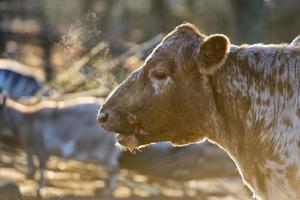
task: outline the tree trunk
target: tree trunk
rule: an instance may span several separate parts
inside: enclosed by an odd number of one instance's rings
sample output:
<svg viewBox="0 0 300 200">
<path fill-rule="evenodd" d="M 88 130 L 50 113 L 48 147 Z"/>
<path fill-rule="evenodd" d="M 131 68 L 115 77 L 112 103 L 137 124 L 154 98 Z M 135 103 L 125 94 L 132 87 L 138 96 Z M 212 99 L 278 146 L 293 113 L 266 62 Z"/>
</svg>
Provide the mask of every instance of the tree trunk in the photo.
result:
<svg viewBox="0 0 300 200">
<path fill-rule="evenodd" d="M 265 36 L 265 25 L 266 27 L 265 20 L 265 9 L 264 0 L 231 0 L 236 21 L 236 34 L 237 42 L 240 43 L 250 43 L 261 42 L 264 40 Z"/>
</svg>

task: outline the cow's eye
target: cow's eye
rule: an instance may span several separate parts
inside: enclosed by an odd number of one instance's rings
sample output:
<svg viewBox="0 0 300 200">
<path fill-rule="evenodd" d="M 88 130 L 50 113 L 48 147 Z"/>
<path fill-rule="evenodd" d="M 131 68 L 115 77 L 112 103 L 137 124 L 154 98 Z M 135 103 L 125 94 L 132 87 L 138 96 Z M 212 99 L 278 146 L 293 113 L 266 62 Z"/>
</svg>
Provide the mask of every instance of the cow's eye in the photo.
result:
<svg viewBox="0 0 300 200">
<path fill-rule="evenodd" d="M 167 76 L 166 72 L 159 70 L 155 70 L 151 72 L 151 76 L 156 79 L 161 80 L 167 78 Z"/>
</svg>

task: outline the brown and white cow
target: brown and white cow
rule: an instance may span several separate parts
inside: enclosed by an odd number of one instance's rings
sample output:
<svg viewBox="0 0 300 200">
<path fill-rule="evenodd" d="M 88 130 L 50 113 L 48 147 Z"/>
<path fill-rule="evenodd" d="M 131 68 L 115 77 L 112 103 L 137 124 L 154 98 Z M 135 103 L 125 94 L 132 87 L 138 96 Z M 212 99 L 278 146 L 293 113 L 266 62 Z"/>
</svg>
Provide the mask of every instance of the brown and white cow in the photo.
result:
<svg viewBox="0 0 300 200">
<path fill-rule="evenodd" d="M 236 164 L 244 181 L 253 191 L 257 198 L 275 200 L 300 199 L 300 49 L 292 44 L 274 45 L 255 44 L 238 46 L 230 45 L 230 41 L 225 35 L 217 34 L 206 36 L 191 24 L 182 24 L 166 36 L 147 59 L 142 67 L 133 72 L 107 99 L 98 114 L 98 120 L 107 131 L 118 133 L 117 138 L 120 144 L 126 147 L 133 148 L 161 141 L 170 141 L 176 145 L 183 145 L 208 139 L 217 144 L 227 152 Z"/>
</svg>

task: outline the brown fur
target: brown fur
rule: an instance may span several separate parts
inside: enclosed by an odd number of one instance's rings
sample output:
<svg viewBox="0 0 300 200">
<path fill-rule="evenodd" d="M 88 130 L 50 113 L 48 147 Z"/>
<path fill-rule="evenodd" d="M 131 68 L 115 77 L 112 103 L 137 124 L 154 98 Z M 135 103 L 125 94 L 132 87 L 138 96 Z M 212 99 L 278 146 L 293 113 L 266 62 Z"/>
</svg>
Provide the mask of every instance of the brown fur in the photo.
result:
<svg viewBox="0 0 300 200">
<path fill-rule="evenodd" d="M 201 141 L 206 138 L 218 144 L 231 156 L 237 165 L 246 183 L 262 198 L 269 199 L 273 195 L 271 189 L 281 184 L 279 180 L 277 184 L 267 187 L 272 178 L 277 176 L 276 171 L 265 166 L 270 162 L 281 166 L 291 156 L 287 148 L 279 154 L 275 149 L 280 142 L 274 139 L 280 132 L 294 127 L 289 116 L 290 112 L 284 113 L 288 108 L 286 103 L 293 99 L 295 95 L 300 95 L 298 70 L 300 61 L 300 49 L 291 45 L 255 45 L 231 46 L 227 37 L 219 34 L 208 36 L 201 34 L 192 24 L 184 24 L 179 26 L 165 37 L 148 58 L 143 66 L 134 72 L 109 96 L 99 112 L 98 117 L 99 121 L 106 130 L 119 133 L 119 141 L 123 146 L 136 147 L 160 141 L 170 141 L 174 144 L 181 145 Z M 292 195 L 285 192 L 274 190 L 285 199 L 300 197 L 300 193 L 296 190 Z M 291 180 L 288 175 L 288 182 L 292 183 L 289 189 L 296 185 L 300 186 L 300 180 L 295 177 Z M 128 114 L 135 116 L 135 124 L 129 122 Z M 293 114 L 297 116 L 297 108 Z M 268 114 L 271 107 L 272 115 Z M 101 117 L 105 112 L 106 118 Z M 281 116 L 284 120 L 279 120 Z"/>
</svg>

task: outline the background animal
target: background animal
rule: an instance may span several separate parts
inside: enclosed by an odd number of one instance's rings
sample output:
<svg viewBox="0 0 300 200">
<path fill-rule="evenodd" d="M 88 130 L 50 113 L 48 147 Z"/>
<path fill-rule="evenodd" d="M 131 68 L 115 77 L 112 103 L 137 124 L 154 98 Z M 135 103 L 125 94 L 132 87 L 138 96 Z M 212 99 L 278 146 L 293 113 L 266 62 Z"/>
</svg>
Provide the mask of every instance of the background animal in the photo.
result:
<svg viewBox="0 0 300 200">
<path fill-rule="evenodd" d="M 8 59 L 0 59 L 0 87 L 6 91 L 12 99 L 19 99 L 22 97 L 29 97 L 34 95 L 41 89 L 44 82 L 44 76 L 42 71 L 38 69 L 34 69 L 33 67 L 29 67 L 16 61 Z"/>
<path fill-rule="evenodd" d="M 27 152 L 28 172 L 27 176 L 33 178 L 36 171 L 36 167 L 32 158 L 36 156 L 39 162 L 39 167 L 41 175 L 40 178 L 38 192 L 45 183 L 44 172 L 48 159 L 52 156 L 57 156 L 64 159 L 75 159 L 81 161 L 96 161 L 107 167 L 110 174 L 106 189 L 108 193 L 114 190 L 116 186 L 118 171 L 118 159 L 121 151 L 115 145 L 115 138 L 96 124 L 96 114 L 95 110 L 100 107 L 100 101 L 94 98 L 81 98 L 68 101 L 50 102 L 43 102 L 32 105 L 24 105 L 13 100 L 7 97 L 3 91 L 0 92 L 0 133 L 7 132 L 5 133 L 17 136 Z"/>
</svg>

